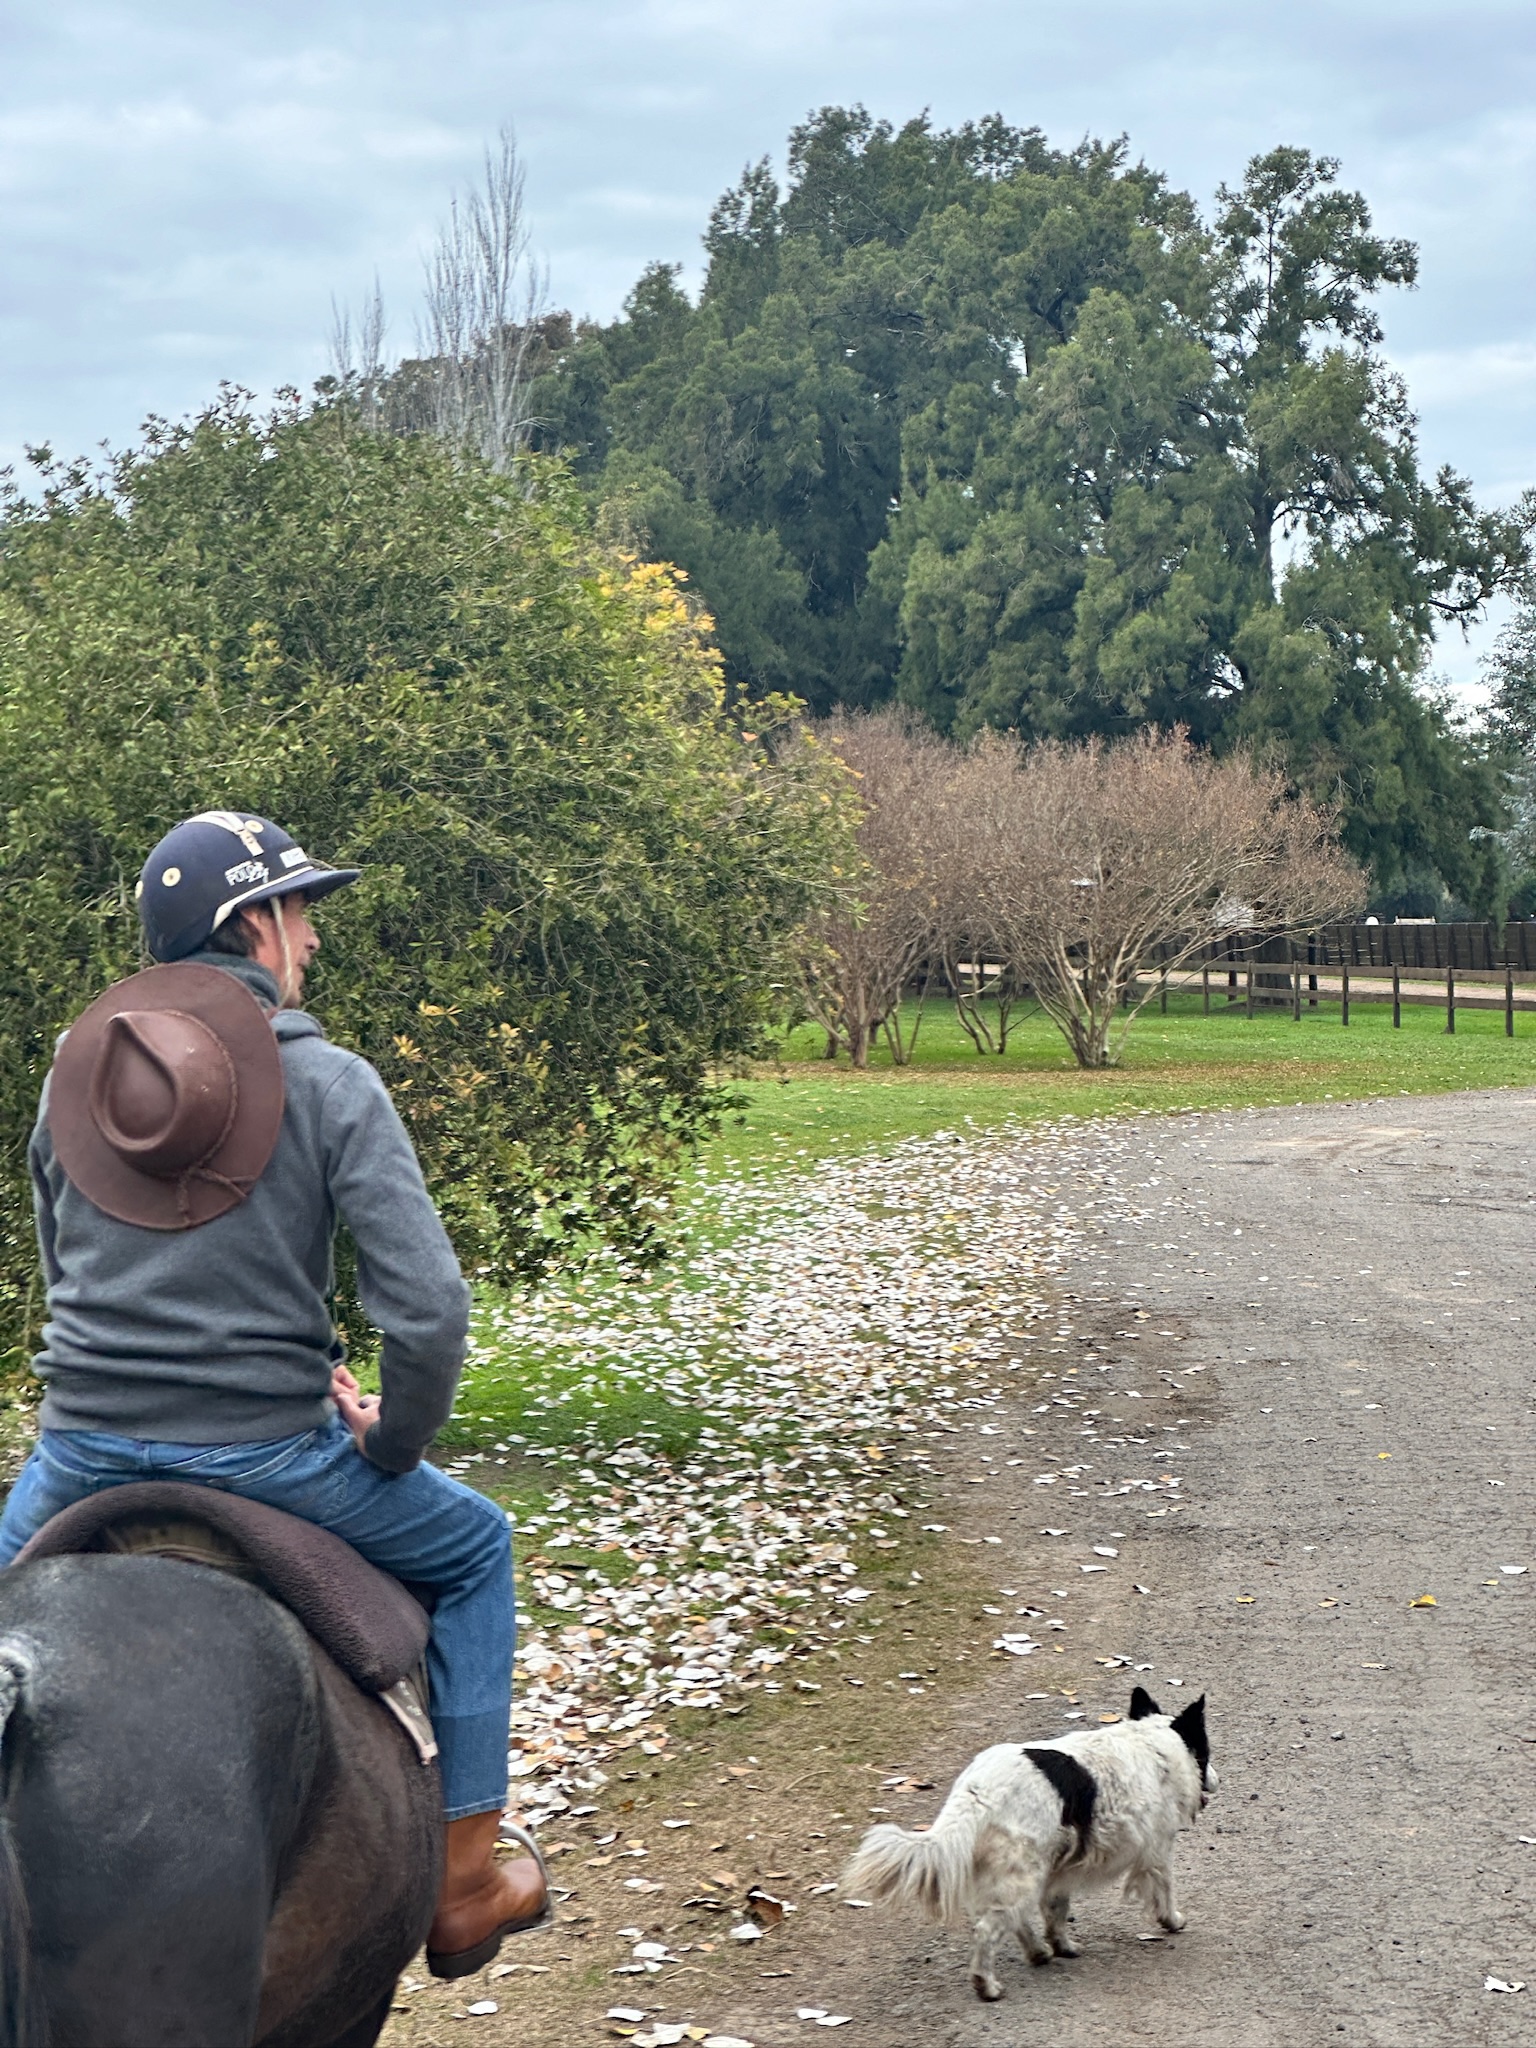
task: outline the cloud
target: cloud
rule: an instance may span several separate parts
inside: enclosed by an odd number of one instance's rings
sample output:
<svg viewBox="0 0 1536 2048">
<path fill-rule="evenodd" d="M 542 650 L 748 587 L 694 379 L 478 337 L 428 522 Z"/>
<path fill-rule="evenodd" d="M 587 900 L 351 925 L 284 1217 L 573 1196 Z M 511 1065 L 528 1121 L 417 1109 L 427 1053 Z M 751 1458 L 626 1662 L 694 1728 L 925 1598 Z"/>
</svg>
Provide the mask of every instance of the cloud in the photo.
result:
<svg viewBox="0 0 1536 2048">
<path fill-rule="evenodd" d="M 1394 360 L 1419 406 L 1465 405 L 1496 401 L 1504 408 L 1512 401 L 1527 405 L 1536 404 L 1536 341 L 1508 340 L 1456 349 L 1397 354 Z"/>
<path fill-rule="evenodd" d="M 225 376 L 262 391 L 320 373 L 333 296 L 356 302 L 380 275 L 399 339 L 408 335 L 432 227 L 502 121 L 516 121 L 528 166 L 530 203 L 557 301 L 608 317 L 648 260 L 681 261 L 694 276 L 709 204 L 745 163 L 769 152 L 781 166 L 787 132 L 816 105 L 857 100 L 898 121 L 927 106 L 942 125 L 996 110 L 1061 142 L 1128 131 L 1134 151 L 1205 202 L 1253 153 L 1285 139 L 1342 157 L 1344 180 L 1367 191 L 1382 229 L 1422 243 L 1421 287 L 1384 308 L 1390 344 L 1422 415 L 1425 452 L 1491 484 L 1536 475 L 1536 420 L 1529 399 L 1536 302 L 1525 217 L 1536 150 L 1536 20 L 1527 0 L 1253 0 L 1237 11 L 1225 0 L 1101 0 L 1071 8 L 982 0 L 586 0 L 264 0 L 260 8 L 196 8 L 186 0 L 12 0 L 0 110 L 0 457 L 31 439 L 71 450 L 130 436 L 143 413 L 195 408 Z"/>
</svg>

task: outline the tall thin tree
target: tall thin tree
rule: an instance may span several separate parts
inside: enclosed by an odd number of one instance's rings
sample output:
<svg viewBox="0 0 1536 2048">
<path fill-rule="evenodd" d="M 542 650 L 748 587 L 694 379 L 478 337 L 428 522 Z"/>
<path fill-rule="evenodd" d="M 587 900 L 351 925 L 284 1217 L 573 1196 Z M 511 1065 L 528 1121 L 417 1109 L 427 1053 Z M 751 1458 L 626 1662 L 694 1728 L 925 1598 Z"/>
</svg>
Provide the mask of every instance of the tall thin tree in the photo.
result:
<svg viewBox="0 0 1536 2048">
<path fill-rule="evenodd" d="M 375 431 L 405 435 L 426 433 L 481 455 L 496 471 L 510 472 L 530 433 L 528 398 L 531 362 L 548 302 L 546 268 L 533 250 L 526 208 L 525 175 L 512 128 L 501 129 L 495 149 L 486 149 L 480 183 L 453 198 L 425 263 L 425 290 L 417 324 L 418 360 L 392 363 L 386 355 L 387 318 L 378 279 L 358 316 L 334 303 L 329 349 L 333 379 L 357 403 L 364 424 Z"/>
<path fill-rule="evenodd" d="M 546 269 L 533 253 L 525 203 L 525 175 L 512 128 L 501 129 L 496 150 L 486 149 L 480 186 L 454 198 L 427 263 L 425 303 L 417 331 L 426 368 L 433 429 L 444 440 L 473 449 L 498 470 L 509 470 L 526 440 L 530 423 L 526 407 L 529 355 L 547 299 Z"/>
</svg>

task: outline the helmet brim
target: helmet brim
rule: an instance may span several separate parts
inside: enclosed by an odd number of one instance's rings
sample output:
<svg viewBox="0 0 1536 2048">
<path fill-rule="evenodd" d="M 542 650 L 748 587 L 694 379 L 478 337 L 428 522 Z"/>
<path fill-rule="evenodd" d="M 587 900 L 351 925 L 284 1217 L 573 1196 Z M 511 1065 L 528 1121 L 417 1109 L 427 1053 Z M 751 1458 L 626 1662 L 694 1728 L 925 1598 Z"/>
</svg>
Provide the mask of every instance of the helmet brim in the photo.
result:
<svg viewBox="0 0 1536 2048">
<path fill-rule="evenodd" d="M 360 879 L 362 870 L 329 867 L 321 862 L 304 868 L 298 868 L 242 894 L 221 909 L 213 928 L 217 929 L 240 911 L 290 894 L 302 892 L 313 899 L 321 898 Z"/>
</svg>

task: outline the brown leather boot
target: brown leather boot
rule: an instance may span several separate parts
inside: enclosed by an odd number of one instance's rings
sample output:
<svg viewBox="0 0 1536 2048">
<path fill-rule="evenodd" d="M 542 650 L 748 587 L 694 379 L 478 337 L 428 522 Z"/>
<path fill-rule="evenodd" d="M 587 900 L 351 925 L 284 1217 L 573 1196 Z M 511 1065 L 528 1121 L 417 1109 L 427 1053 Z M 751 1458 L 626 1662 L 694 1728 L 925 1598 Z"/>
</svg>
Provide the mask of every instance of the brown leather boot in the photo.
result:
<svg viewBox="0 0 1536 2048">
<path fill-rule="evenodd" d="M 453 1979 L 477 1972 L 494 1959 L 505 1936 L 546 1926 L 553 1916 L 545 1866 L 532 1837 L 522 1828 L 510 1827 L 508 1831 L 530 1853 L 498 1863 L 494 1851 L 501 1832 L 502 1814 L 494 1811 L 460 1818 L 446 1824 L 444 1876 L 436 1912 L 427 1940 L 427 1964 L 434 1976 Z"/>
</svg>

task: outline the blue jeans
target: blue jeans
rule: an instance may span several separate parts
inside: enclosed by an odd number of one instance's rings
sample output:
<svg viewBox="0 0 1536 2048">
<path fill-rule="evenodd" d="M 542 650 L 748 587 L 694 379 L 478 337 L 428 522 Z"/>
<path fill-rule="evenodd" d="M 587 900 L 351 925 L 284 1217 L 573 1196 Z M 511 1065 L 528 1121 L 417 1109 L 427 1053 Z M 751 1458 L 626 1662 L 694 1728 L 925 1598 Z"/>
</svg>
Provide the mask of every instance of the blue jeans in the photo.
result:
<svg viewBox="0 0 1536 2048">
<path fill-rule="evenodd" d="M 433 1722 L 439 1747 L 446 1819 L 500 1809 L 505 1805 L 515 1616 L 510 1532 L 506 1516 L 494 1503 L 427 1463 L 406 1474 L 388 1475 L 360 1454 L 348 1429 L 335 1417 L 326 1427 L 276 1441 L 209 1446 L 134 1439 L 96 1432 L 45 1430 L 10 1493 L 0 1523 L 0 1567 L 8 1566 L 31 1536 L 62 1509 L 108 1486 L 153 1480 L 200 1484 L 255 1499 L 328 1529 L 385 1572 L 436 1593 L 427 1661 Z"/>
</svg>

